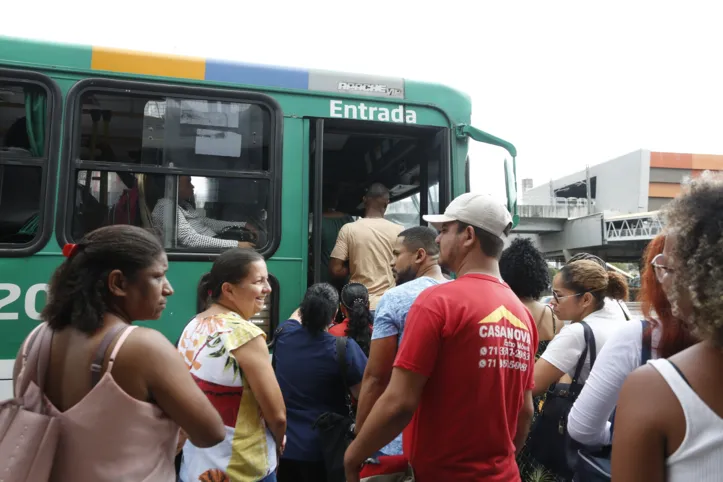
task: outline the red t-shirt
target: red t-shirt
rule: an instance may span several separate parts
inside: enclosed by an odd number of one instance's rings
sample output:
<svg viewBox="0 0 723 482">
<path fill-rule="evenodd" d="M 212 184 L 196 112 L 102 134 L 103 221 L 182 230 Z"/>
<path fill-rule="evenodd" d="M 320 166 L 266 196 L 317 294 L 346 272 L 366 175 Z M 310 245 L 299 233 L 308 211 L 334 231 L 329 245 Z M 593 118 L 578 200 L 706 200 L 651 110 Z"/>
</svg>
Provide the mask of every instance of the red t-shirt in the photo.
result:
<svg viewBox="0 0 723 482">
<path fill-rule="evenodd" d="M 328 332 L 333 335 L 339 337 L 346 336 L 346 332 L 348 328 L 349 320 L 347 317 L 342 322 L 334 325 L 328 329 Z M 370 330 L 374 328 L 370 325 Z"/>
<path fill-rule="evenodd" d="M 429 288 L 419 295 L 409 312 L 400 348 L 394 366 L 429 377 L 414 417 L 403 433 L 404 453 L 408 456 L 419 482 L 464 481 L 508 482 L 521 481 L 515 459 L 514 439 L 524 392 L 533 388 L 534 355 L 537 349 L 538 339 L 535 323 L 530 313 L 506 284 L 494 277 L 478 274 L 468 274 L 452 282 Z"/>
</svg>

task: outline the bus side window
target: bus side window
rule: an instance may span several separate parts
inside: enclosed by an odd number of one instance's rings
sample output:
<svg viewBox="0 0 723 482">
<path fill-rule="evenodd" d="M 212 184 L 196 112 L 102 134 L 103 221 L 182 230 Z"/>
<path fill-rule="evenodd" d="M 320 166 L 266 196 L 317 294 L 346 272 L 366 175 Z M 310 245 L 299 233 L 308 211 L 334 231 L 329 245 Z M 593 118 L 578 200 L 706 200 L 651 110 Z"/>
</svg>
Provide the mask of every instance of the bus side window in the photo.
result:
<svg viewBox="0 0 723 482">
<path fill-rule="evenodd" d="M 152 94 L 144 92 L 116 93 L 93 87 L 79 95 L 80 120 L 75 131 L 76 147 L 72 155 L 76 165 L 73 175 L 75 192 L 73 206 L 72 237 L 77 239 L 92 229 L 109 224 L 132 224 L 153 230 L 162 240 L 166 249 L 173 251 L 211 252 L 238 246 L 247 246 L 262 249 L 268 245 L 273 234 L 268 218 L 273 194 L 272 122 L 274 111 L 260 102 L 188 98 L 162 93 Z M 124 170 L 114 171 L 108 163 L 123 166 Z"/>
<path fill-rule="evenodd" d="M 46 129 L 49 124 L 47 117 L 47 99 L 44 91 L 30 84 L 0 81 L 0 247 L 18 247 L 31 243 L 41 234 L 43 186 L 43 171 L 47 165 L 47 136 Z"/>
</svg>

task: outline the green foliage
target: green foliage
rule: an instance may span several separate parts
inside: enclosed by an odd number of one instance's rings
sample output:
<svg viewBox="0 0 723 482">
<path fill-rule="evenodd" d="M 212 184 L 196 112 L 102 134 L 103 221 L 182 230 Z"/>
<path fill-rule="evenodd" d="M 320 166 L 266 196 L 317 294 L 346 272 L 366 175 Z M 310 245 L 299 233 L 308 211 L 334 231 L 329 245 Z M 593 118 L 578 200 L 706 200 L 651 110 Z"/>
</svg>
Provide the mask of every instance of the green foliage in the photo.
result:
<svg viewBox="0 0 723 482">
<path fill-rule="evenodd" d="M 527 475 L 524 482 L 556 482 L 557 478 L 550 472 L 543 467 L 537 467 Z"/>
</svg>

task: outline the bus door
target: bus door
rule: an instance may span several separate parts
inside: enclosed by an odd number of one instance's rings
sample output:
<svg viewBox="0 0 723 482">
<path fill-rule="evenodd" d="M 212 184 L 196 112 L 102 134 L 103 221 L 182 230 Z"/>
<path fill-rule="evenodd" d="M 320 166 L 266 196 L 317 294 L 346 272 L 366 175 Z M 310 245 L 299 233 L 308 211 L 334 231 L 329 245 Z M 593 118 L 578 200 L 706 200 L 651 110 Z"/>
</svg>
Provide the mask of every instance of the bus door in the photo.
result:
<svg viewBox="0 0 723 482">
<path fill-rule="evenodd" d="M 390 201 L 385 218 L 407 227 L 425 224 L 421 215 L 442 212 L 451 197 L 450 168 L 450 134 L 447 128 L 340 119 L 312 119 L 310 128 L 309 211 L 309 262 L 308 283 L 329 282 L 339 288 L 347 281 L 331 279 L 328 267 L 330 254 L 335 242 L 340 223 L 332 220 L 344 214 L 357 218 L 364 215 L 363 198 L 368 186 L 381 181 L 390 191 Z"/>
</svg>

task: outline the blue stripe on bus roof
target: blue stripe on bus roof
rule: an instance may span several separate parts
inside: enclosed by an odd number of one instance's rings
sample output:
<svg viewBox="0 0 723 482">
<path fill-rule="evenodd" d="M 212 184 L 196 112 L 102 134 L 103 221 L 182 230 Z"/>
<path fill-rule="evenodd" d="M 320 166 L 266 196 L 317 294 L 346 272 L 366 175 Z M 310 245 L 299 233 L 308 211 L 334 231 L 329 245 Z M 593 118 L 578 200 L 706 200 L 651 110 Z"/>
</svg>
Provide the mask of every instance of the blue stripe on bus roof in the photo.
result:
<svg viewBox="0 0 723 482">
<path fill-rule="evenodd" d="M 247 64 L 229 61 L 207 59 L 205 67 L 205 80 L 210 81 L 235 83 L 271 87 L 307 90 L 309 86 L 309 70 Z"/>
</svg>

